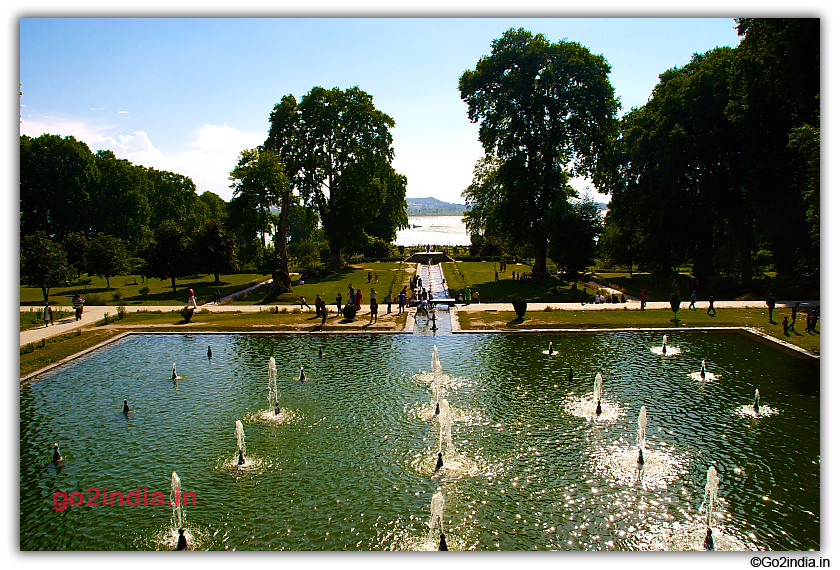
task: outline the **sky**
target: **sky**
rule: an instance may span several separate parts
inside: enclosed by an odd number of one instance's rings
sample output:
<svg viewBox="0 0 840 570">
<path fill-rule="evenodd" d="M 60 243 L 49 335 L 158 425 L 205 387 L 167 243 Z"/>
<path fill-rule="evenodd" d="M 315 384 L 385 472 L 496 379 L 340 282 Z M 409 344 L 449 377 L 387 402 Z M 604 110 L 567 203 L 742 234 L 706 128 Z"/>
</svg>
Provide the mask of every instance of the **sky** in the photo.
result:
<svg viewBox="0 0 840 570">
<path fill-rule="evenodd" d="M 35 137 L 45 133 L 74 136 L 94 150 L 107 149 L 136 164 L 190 176 L 199 194 L 209 190 L 229 201 L 231 194 L 229 175 L 240 151 L 265 142 L 270 112 L 286 93 L 299 99 L 315 86 L 348 88 L 356 85 L 373 96 L 376 107 L 393 118 L 394 168 L 408 178 L 408 197 L 431 197 L 462 204 L 461 192 L 471 183 L 473 165 L 483 154 L 476 123 L 471 123 L 458 90 L 458 78 L 491 51 L 491 42 L 510 28 L 524 28 L 553 40 L 575 41 L 604 56 L 612 68 L 610 79 L 625 111 L 645 104 L 663 70 L 687 64 L 694 53 L 702 53 L 719 46 L 737 46 L 739 39 L 731 18 L 179 18 L 19 18 L 20 49 L 21 115 L 20 133 Z M 573 185 L 584 192 L 588 181 L 578 179 Z M 593 199 L 607 203 L 608 199 L 592 190 Z"/>
</svg>

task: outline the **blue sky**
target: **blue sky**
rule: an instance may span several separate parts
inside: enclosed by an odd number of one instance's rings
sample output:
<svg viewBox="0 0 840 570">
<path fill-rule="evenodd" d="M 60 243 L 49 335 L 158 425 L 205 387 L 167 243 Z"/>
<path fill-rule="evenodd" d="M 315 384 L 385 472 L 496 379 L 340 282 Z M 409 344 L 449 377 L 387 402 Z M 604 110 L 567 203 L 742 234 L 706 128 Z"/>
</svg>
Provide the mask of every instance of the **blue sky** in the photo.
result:
<svg viewBox="0 0 840 570">
<path fill-rule="evenodd" d="M 604 56 L 612 66 L 611 80 L 625 110 L 645 103 L 663 70 L 688 63 L 692 54 L 739 42 L 733 18 L 570 18 L 253 18 L 243 19 L 137 18 L 20 18 L 20 80 L 23 84 L 20 133 L 35 136 L 45 133 L 76 136 L 95 150 L 107 148 L 136 164 L 177 172 L 192 177 L 199 193 L 208 190 L 230 199 L 228 175 L 240 150 L 262 144 L 268 131 L 268 114 L 285 93 L 301 97 L 314 86 L 347 88 L 356 85 L 371 94 L 377 107 L 394 118 L 395 168 L 408 177 L 408 197 L 433 196 L 449 202 L 462 202 L 460 193 L 471 181 L 473 164 L 483 153 L 477 138 L 478 126 L 469 121 L 457 88 L 459 76 L 490 51 L 490 43 L 510 27 L 522 27 L 553 40 L 573 40 Z"/>
</svg>

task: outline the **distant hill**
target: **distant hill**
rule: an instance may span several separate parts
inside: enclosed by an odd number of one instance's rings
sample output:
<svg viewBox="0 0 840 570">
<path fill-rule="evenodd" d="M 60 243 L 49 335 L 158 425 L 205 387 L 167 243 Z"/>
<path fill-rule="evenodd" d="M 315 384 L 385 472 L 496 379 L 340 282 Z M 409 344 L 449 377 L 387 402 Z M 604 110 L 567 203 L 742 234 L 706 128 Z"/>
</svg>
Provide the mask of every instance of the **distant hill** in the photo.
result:
<svg viewBox="0 0 840 570">
<path fill-rule="evenodd" d="M 425 198 L 406 198 L 407 206 L 407 216 L 444 215 L 462 215 L 468 208 L 463 204 L 445 202 L 432 197 Z"/>
</svg>

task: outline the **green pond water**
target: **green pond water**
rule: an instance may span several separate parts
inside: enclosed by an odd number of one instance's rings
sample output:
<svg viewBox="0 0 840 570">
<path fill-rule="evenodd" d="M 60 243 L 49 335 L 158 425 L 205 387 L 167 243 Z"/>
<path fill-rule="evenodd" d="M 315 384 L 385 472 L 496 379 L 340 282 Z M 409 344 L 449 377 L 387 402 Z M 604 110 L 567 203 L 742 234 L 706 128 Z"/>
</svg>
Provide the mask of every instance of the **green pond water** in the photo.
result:
<svg viewBox="0 0 840 570">
<path fill-rule="evenodd" d="M 430 501 L 436 490 L 444 495 L 443 527 L 450 550 L 676 550 L 701 548 L 709 515 L 702 511 L 708 467 L 715 466 L 721 480 L 711 524 L 718 549 L 803 550 L 820 548 L 820 362 L 796 357 L 739 334 L 683 333 L 669 335 L 670 354 L 657 354 L 661 333 L 614 333 L 607 334 L 461 335 L 428 336 L 408 335 L 133 335 L 35 380 L 20 390 L 20 549 L 163 549 L 172 547 L 172 508 L 151 505 L 153 492 L 169 501 L 171 472 L 178 472 L 182 491 L 195 494 L 184 510 L 186 532 L 194 549 L 401 550 L 437 548 L 437 531 L 429 533 Z M 441 392 L 451 407 L 452 444 L 442 441 L 434 413 L 432 355 L 436 345 L 442 367 Z M 68 500 L 102 502 L 102 488 L 125 495 L 139 487 L 148 505 L 71 506 Z M 282 421 L 275 421 L 267 411 L 268 360 L 275 357 Z M 642 405 L 648 413 L 644 466 L 636 464 L 638 417 Z M 236 419 L 244 423 L 247 465 L 237 468 Z M 603 414 L 594 418 L 593 382 L 597 372 L 603 376 Z M 59 444 L 65 459 L 58 465 L 51 463 L 53 442 Z M 761 417 L 751 410 L 756 387 L 761 393 Z M 439 445 L 445 456 L 444 469 L 434 471 Z M 709 374 L 704 382 L 697 375 L 704 358 Z M 182 378 L 176 384 L 170 379 L 173 362 Z M 68 497 L 67 510 L 56 510 L 64 492 Z M 296 381 L 302 365 L 309 381 Z M 122 414 L 124 397 L 133 411 Z M 545 354 L 550 341 L 557 355 Z"/>
</svg>

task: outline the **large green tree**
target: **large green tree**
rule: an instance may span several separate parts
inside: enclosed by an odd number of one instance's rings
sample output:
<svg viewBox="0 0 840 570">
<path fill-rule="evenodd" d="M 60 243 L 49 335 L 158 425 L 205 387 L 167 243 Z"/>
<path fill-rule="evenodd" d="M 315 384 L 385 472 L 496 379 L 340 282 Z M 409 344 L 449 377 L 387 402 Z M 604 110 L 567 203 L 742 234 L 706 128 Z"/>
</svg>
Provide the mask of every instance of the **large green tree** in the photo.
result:
<svg viewBox="0 0 840 570">
<path fill-rule="evenodd" d="M 123 159 L 117 159 L 113 152 L 100 149 L 94 157 L 99 175 L 97 181 L 91 188 L 90 213 L 91 229 L 106 234 L 119 238 L 131 248 L 136 248 L 151 236 L 150 224 L 151 212 L 149 201 L 152 184 L 146 176 L 145 169 L 138 167 Z"/>
<path fill-rule="evenodd" d="M 803 129 L 818 129 L 820 117 L 820 18 L 742 18 L 737 20 L 738 32 L 742 39 L 738 47 L 729 115 L 738 127 L 743 143 L 744 194 L 749 204 L 756 212 L 756 229 L 769 242 L 777 272 L 793 276 L 815 273 L 819 269 L 818 227 L 813 224 L 818 218 L 814 216 L 812 161 L 801 151 L 803 147 L 798 144 L 791 145 L 791 139 L 798 139 Z"/>
<path fill-rule="evenodd" d="M 98 176 L 94 157 L 87 145 L 71 136 L 43 135 L 36 138 L 20 135 L 20 233 L 25 236 L 42 231 L 59 238 L 72 231 L 90 235 L 91 224 L 89 219 L 90 191 Z"/>
<path fill-rule="evenodd" d="M 149 276 L 162 279 L 170 279 L 172 290 L 176 292 L 176 279 L 192 274 L 194 270 L 194 258 L 191 254 L 190 241 L 188 235 L 177 224 L 170 220 L 164 220 L 158 228 L 156 228 L 153 240 L 147 243 L 142 253 L 146 263 L 146 271 Z"/>
<path fill-rule="evenodd" d="M 341 266 L 341 250 L 361 247 L 370 240 L 365 227 L 384 235 L 382 224 L 401 224 L 399 216 L 392 215 L 394 207 L 404 200 L 404 185 L 390 167 L 393 156 L 391 129 L 394 125 L 394 120 L 374 106 L 372 96 L 357 87 L 347 89 L 315 87 L 298 102 L 292 95 L 285 96 L 270 115 L 271 126 L 265 146 L 274 150 L 281 156 L 293 186 L 310 206 L 317 210 L 329 243 L 332 267 Z M 391 210 L 377 224 L 377 218 L 384 208 Z"/>
<path fill-rule="evenodd" d="M 117 237 L 102 233 L 98 233 L 89 243 L 86 252 L 86 265 L 88 273 L 100 275 L 106 278 L 107 289 L 110 289 L 110 277 L 123 274 L 129 269 L 128 253 L 122 240 Z"/>
<path fill-rule="evenodd" d="M 479 139 L 487 156 L 498 159 L 496 178 L 499 190 L 495 207 L 483 208 L 500 216 L 495 225 L 504 231 L 513 244 L 532 244 L 535 252 L 534 273 L 545 273 L 548 242 L 545 216 L 555 203 L 567 201 L 574 196 L 567 183 L 571 176 L 590 177 L 597 188 L 601 188 L 605 180 L 604 162 L 615 134 L 619 105 L 608 77 L 610 66 L 602 56 L 593 54 L 580 44 L 563 40 L 552 44 L 543 34 L 535 35 L 523 29 L 511 29 L 492 42 L 491 55 L 480 58 L 475 69 L 466 71 L 459 80 L 460 97 L 468 104 L 468 115 L 471 121 L 480 123 Z M 467 199 L 478 199 L 474 192 Z"/>
<path fill-rule="evenodd" d="M 213 274 L 216 283 L 220 283 L 220 274 L 225 273 L 231 273 L 236 270 L 236 245 L 234 237 L 227 231 L 218 218 L 211 218 L 194 232 L 192 250 L 196 266 L 199 271 Z"/>
<path fill-rule="evenodd" d="M 66 285 L 69 281 L 70 271 L 66 253 L 60 243 L 54 242 L 43 230 L 33 234 L 23 237 L 20 244 L 20 271 L 21 281 L 33 287 L 41 287 L 45 304 L 49 300 L 51 287 Z"/>
<path fill-rule="evenodd" d="M 668 275 L 678 266 L 691 261 L 695 276 L 703 282 L 723 272 L 748 281 L 751 275 L 751 257 L 754 241 L 752 229 L 754 214 L 743 197 L 740 166 L 741 142 L 736 127 L 726 116 L 734 57 L 733 48 L 719 48 L 704 54 L 695 54 L 688 65 L 663 72 L 646 106 L 629 111 L 622 119 L 612 190 L 609 223 L 609 244 L 621 249 L 633 243 L 639 249 L 633 257 L 652 271 Z M 620 257 L 628 260 L 626 250 Z"/>
<path fill-rule="evenodd" d="M 229 177 L 232 181 L 233 195 L 229 209 L 229 216 L 245 228 L 244 234 L 260 235 L 260 257 L 262 266 L 270 270 L 274 280 L 276 290 L 282 293 L 291 290 L 291 279 L 289 274 L 288 229 L 288 218 L 291 205 L 295 200 L 279 157 L 276 152 L 270 149 L 248 149 L 241 152 L 238 163 Z M 273 246 L 269 247 L 267 236 L 273 238 Z M 279 209 L 279 213 L 275 214 L 274 209 Z"/>
</svg>

